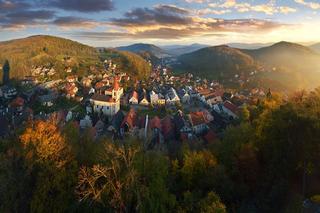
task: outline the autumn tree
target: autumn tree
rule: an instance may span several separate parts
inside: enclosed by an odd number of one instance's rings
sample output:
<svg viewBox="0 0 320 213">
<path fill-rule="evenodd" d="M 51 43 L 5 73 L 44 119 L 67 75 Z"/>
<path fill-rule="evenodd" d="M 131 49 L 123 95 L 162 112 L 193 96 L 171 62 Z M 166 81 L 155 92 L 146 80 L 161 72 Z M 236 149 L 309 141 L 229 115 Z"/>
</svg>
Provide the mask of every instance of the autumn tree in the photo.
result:
<svg viewBox="0 0 320 213">
<path fill-rule="evenodd" d="M 42 212 L 49 208 L 61 212 L 66 211 L 70 208 L 72 203 L 76 201 L 74 194 L 74 190 L 76 182 L 77 165 L 70 150 L 70 147 L 65 140 L 58 127 L 54 122 L 49 120 L 50 121 L 38 121 L 30 124 L 25 131 L 20 137 L 21 142 L 27 167 L 31 173 L 31 177 L 37 182 L 33 185 L 32 194 L 30 205 L 30 211 L 35 212 Z"/>
<path fill-rule="evenodd" d="M 89 199 L 93 201 L 102 203 L 105 207 L 109 207 L 118 212 L 124 212 L 130 210 L 133 198 L 135 196 L 136 192 L 135 186 L 137 182 L 137 171 L 134 167 L 134 163 L 136 156 L 139 151 L 139 148 L 133 146 L 117 145 L 109 143 L 106 143 L 101 158 L 101 163 L 90 167 L 81 167 L 79 174 L 79 182 L 76 190 L 80 200 L 81 201 Z"/>
</svg>

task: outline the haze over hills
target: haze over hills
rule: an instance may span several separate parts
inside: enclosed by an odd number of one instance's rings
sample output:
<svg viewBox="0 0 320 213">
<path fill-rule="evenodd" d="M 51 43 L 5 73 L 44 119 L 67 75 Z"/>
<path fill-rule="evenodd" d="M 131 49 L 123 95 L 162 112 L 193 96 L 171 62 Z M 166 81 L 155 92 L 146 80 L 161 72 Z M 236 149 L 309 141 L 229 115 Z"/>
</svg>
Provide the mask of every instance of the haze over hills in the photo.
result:
<svg viewBox="0 0 320 213">
<path fill-rule="evenodd" d="M 127 51 L 139 54 L 141 54 L 145 52 L 149 53 L 157 57 L 158 58 L 168 57 L 169 55 L 167 52 L 159 47 L 152 44 L 136 43 L 138 44 L 135 44 L 127 46 L 122 46 L 115 49 L 117 49 L 123 51 Z"/>
<path fill-rule="evenodd" d="M 182 55 L 178 57 L 179 64 L 174 66 L 175 70 L 194 73 L 201 76 L 213 79 L 219 77 L 230 77 L 236 75 L 248 73 L 252 71 L 261 69 L 268 72 L 261 72 L 258 76 L 267 82 L 271 81 L 276 84 L 280 85 L 289 89 L 305 88 L 317 86 L 320 82 L 318 75 L 318 71 L 320 71 L 320 55 L 309 48 L 298 44 L 286 42 L 280 42 L 270 46 L 254 50 L 244 49 L 237 49 L 225 45 L 206 48 L 187 54 Z"/>
<path fill-rule="evenodd" d="M 22 78 L 26 75 L 30 75 L 30 71 L 33 66 L 48 66 L 53 67 L 57 70 L 60 77 L 64 77 L 64 69 L 67 67 L 71 67 L 75 73 L 81 76 L 86 73 L 91 65 L 97 65 L 98 67 L 102 67 L 101 59 L 102 61 L 104 59 L 97 49 L 74 41 L 62 38 L 50 36 L 44 36 L 40 35 L 21 39 L 8 41 L 4 42 L 0 42 L 0 65 L 5 59 L 9 60 L 10 66 L 10 74 L 11 78 Z M 102 53 L 111 53 L 110 54 L 115 52 L 123 58 L 121 66 L 128 69 L 129 75 L 131 71 L 133 76 L 142 76 L 150 72 L 149 64 L 139 56 L 132 53 L 123 53 L 120 51 L 114 51 L 107 50 Z"/>
<path fill-rule="evenodd" d="M 193 43 L 195 44 L 187 45 L 178 45 L 162 46 L 161 48 L 165 50 L 167 52 L 174 56 L 178 56 L 184 54 L 190 53 L 206 47 L 209 47 L 209 45 L 203 44 Z"/>
<path fill-rule="evenodd" d="M 230 43 L 226 44 L 226 45 L 233 48 L 244 49 L 256 49 L 264 47 L 270 46 L 274 43 Z"/>
<path fill-rule="evenodd" d="M 316 44 L 311 45 L 310 48 L 315 51 L 319 53 L 320 53 L 320 43 L 316 43 Z"/>
</svg>

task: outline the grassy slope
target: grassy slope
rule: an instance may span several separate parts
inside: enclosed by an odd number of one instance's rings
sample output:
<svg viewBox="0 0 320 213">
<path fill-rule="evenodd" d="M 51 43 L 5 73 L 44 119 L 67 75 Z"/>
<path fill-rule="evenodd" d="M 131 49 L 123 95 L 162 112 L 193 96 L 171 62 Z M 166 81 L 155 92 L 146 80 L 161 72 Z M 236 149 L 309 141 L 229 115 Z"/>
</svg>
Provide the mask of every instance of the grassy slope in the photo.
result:
<svg viewBox="0 0 320 213">
<path fill-rule="evenodd" d="M 64 70 L 65 66 L 72 67 L 80 76 L 88 73 L 89 67 L 92 65 L 96 65 L 101 66 L 101 60 L 107 54 L 100 55 L 97 49 L 77 42 L 66 39 L 50 36 L 34 36 L 26 38 L 8 41 L 6 42 L 0 42 L 0 65 L 8 58 L 10 65 L 10 78 L 20 78 L 30 74 L 31 66 L 45 66 L 47 65 L 52 66 L 57 70 L 61 77 L 65 76 Z M 121 56 L 121 60 L 119 60 L 119 67 L 127 68 L 124 71 L 140 78 L 144 77 L 150 73 L 149 65 L 140 57 L 132 53 L 119 53 Z"/>
<path fill-rule="evenodd" d="M 32 66 L 37 66 L 52 65 L 59 71 L 63 71 L 65 66 L 70 66 L 81 71 L 86 70 L 91 64 L 95 64 L 99 62 L 99 56 L 97 51 L 93 48 L 70 40 L 49 36 L 33 36 L 27 38 L 9 41 L 0 43 L 0 61 L 8 59 L 11 67 L 10 76 L 19 78 L 30 74 L 30 70 Z M 70 57 L 70 60 L 64 60 L 66 57 Z"/>
</svg>

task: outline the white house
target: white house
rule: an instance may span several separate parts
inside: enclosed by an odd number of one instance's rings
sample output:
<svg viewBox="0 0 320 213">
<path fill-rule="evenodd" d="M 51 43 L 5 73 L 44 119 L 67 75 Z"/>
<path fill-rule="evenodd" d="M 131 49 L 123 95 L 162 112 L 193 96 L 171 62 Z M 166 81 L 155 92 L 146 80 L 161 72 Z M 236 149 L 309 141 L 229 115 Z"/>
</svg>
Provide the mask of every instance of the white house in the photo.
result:
<svg viewBox="0 0 320 213">
<path fill-rule="evenodd" d="M 138 104 L 139 102 L 139 96 L 137 92 L 135 91 L 133 91 L 131 96 L 129 100 L 129 104 Z"/>
<path fill-rule="evenodd" d="M 149 95 L 150 95 L 150 103 L 154 105 L 157 105 L 158 104 L 159 96 L 158 94 L 153 91 L 151 91 Z"/>
</svg>

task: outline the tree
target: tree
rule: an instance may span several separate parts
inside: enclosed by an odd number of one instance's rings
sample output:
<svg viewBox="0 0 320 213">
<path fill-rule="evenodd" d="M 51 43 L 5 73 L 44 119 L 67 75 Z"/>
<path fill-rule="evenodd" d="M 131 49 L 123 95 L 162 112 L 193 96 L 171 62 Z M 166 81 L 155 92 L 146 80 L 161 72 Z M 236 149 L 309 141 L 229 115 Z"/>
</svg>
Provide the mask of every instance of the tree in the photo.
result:
<svg viewBox="0 0 320 213">
<path fill-rule="evenodd" d="M 74 190 L 76 183 L 77 171 L 78 167 L 75 161 L 69 145 L 66 142 L 58 127 L 53 120 L 47 121 L 39 121 L 29 124 L 24 132 L 20 137 L 20 141 L 23 149 L 25 162 L 29 172 L 28 176 L 32 178 L 35 183 L 31 183 L 32 189 L 31 188 L 32 194 L 30 204 L 30 211 L 35 212 L 42 212 L 47 210 L 45 209 L 53 209 L 58 212 L 66 212 L 76 200 L 74 194 Z"/>
<path fill-rule="evenodd" d="M 240 119 L 245 122 L 248 122 L 250 119 L 250 111 L 249 111 L 247 106 L 243 106 L 241 109 Z"/>
<path fill-rule="evenodd" d="M 137 171 L 134 167 L 134 161 L 139 150 L 137 147 L 130 147 L 123 145 L 117 145 L 109 143 L 106 143 L 100 164 L 93 165 L 92 167 L 81 167 L 79 174 L 79 179 L 77 189 L 77 193 L 79 197 L 80 201 L 90 200 L 101 203 L 106 207 L 113 209 L 118 212 L 125 212 L 130 210 L 136 191 L 135 187 L 136 185 L 138 176 Z"/>
<path fill-rule="evenodd" d="M 50 163 L 54 164 L 57 168 L 61 168 L 68 162 L 72 159 L 70 148 L 67 144 L 64 137 L 63 137 L 58 128 L 52 121 L 38 121 L 28 126 L 25 131 L 20 137 L 21 142 L 26 153 L 27 160 L 43 163 Z"/>
<path fill-rule="evenodd" d="M 8 60 L 5 60 L 5 62 L 2 69 L 3 69 L 3 84 L 5 84 L 9 82 L 10 76 L 10 65 Z"/>
</svg>

